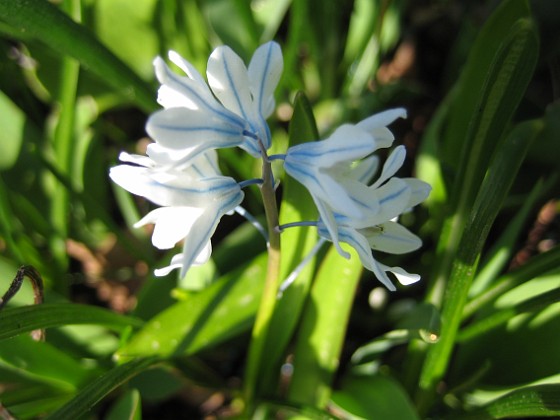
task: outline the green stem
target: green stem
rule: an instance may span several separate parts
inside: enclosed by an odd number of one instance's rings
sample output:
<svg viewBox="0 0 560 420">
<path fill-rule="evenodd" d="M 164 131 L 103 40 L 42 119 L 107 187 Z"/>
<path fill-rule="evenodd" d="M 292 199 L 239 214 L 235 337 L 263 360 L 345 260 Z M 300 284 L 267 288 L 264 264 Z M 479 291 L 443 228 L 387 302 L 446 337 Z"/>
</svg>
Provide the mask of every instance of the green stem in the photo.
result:
<svg viewBox="0 0 560 420">
<path fill-rule="evenodd" d="M 262 143 L 260 143 L 263 162 L 262 168 L 263 182 L 261 186 L 261 193 L 266 217 L 269 236 L 267 273 L 264 288 L 252 333 L 245 377 L 244 389 L 245 399 L 248 409 L 251 410 L 254 405 L 257 392 L 259 373 L 262 369 L 265 345 L 267 340 L 267 335 L 276 304 L 280 273 L 280 233 L 276 229 L 279 223 L 278 218 L 278 210 L 275 192 L 274 179 L 270 162 Z"/>
<path fill-rule="evenodd" d="M 54 151 L 58 168 L 64 175 L 71 176 L 73 163 L 75 109 L 79 71 L 79 63 L 73 58 L 65 56 L 62 61 L 60 92 L 58 97 L 59 119 L 54 138 Z M 51 212 L 51 221 L 56 233 L 51 239 L 50 247 L 58 264 L 58 268 L 62 273 L 67 269 L 68 259 L 66 251 L 66 241 L 68 234 L 68 220 L 70 195 L 63 184 L 57 184 L 53 193 Z M 63 6 L 73 19 L 79 21 L 81 17 L 80 2 L 75 0 L 66 0 Z M 56 284 L 57 289 L 64 294 L 66 287 L 61 284 Z"/>
</svg>

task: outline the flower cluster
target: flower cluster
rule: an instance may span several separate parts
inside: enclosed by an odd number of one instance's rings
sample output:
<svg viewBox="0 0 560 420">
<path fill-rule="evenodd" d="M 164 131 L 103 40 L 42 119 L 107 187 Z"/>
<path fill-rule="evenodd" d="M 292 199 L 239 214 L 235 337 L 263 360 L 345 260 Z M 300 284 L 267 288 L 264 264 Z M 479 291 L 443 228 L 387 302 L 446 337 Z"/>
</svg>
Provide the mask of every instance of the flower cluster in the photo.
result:
<svg viewBox="0 0 560 420">
<path fill-rule="evenodd" d="M 271 135 L 266 120 L 275 109 L 274 92 L 282 73 L 283 59 L 278 43 L 268 42 L 257 49 L 248 66 L 228 47 L 218 47 L 210 56 L 207 68 L 207 82 L 195 68 L 173 51 L 169 55 L 170 60 L 184 72 L 185 76 L 176 75 L 160 57 L 154 61 L 157 78 L 161 84 L 157 101 L 164 107 L 149 118 L 146 129 L 153 141 L 148 147 L 147 156 L 121 154 L 120 159 L 124 164 L 111 169 L 110 176 L 120 186 L 161 206 L 144 217 L 136 225 L 155 224 L 152 242 L 158 249 L 170 249 L 183 239 L 183 252 L 172 259 L 170 266 L 155 271 L 157 275 L 164 275 L 179 267 L 183 276 L 190 266 L 206 262 L 211 254 L 210 240 L 221 217 L 235 211 L 246 214 L 240 205 L 244 197 L 242 187 L 250 181 L 239 182 L 220 173 L 215 148 L 239 147 L 256 158 L 269 159 L 267 152 L 271 144 Z M 395 147 L 381 168 L 375 151 L 393 146 L 394 137 L 387 126 L 397 119 L 407 117 L 404 109 L 393 109 L 372 116 L 354 125 L 341 125 L 325 140 L 303 143 L 288 149 L 285 155 L 274 155 L 275 159 L 283 159 L 285 172 L 308 189 L 318 210 L 319 219 L 315 221 L 296 221 L 288 225 L 315 225 L 321 238 L 332 242 L 342 256 L 349 257 L 339 244 L 346 243 L 356 250 L 363 265 L 391 290 L 395 287 L 386 274 L 390 271 L 401 284 L 409 284 L 420 279 L 418 275 L 408 273 L 400 267 L 389 267 L 378 262 L 372 254 L 375 250 L 399 255 L 420 248 L 421 240 L 396 221 L 399 215 L 424 200 L 430 192 L 429 185 L 416 179 L 394 177 L 403 163 L 406 153 L 403 146 Z"/>
</svg>

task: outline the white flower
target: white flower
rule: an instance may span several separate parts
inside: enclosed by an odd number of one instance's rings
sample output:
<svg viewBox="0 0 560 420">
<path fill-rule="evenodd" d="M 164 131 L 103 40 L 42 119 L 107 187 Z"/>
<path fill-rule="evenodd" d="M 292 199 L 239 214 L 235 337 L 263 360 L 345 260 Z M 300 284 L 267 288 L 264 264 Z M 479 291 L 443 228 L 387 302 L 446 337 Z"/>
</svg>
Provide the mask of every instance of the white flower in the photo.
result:
<svg viewBox="0 0 560 420">
<path fill-rule="evenodd" d="M 400 283 L 406 285 L 416 282 L 420 279 L 420 275 L 408 273 L 400 267 L 389 267 L 380 263 L 374 258 L 372 250 L 395 254 L 404 254 L 418 249 L 422 244 L 420 238 L 395 221 L 398 216 L 408 209 L 422 202 L 429 194 L 431 188 L 428 184 L 413 178 L 391 178 L 388 182 L 375 190 L 379 207 L 377 214 L 364 219 L 357 219 L 335 214 L 334 218 L 337 224 L 337 236 L 334 240 L 324 223 L 318 222 L 318 231 L 320 236 L 331 241 L 338 241 L 347 243 L 356 250 L 364 267 L 373 272 L 380 281 L 390 290 L 396 290 L 386 273 L 392 272 Z"/>
<path fill-rule="evenodd" d="M 150 212 L 134 226 L 138 227 L 150 223 L 155 224 L 151 242 L 159 249 L 171 249 L 180 241 L 184 239 L 183 253 L 172 258 L 170 266 L 156 271 L 156 275 L 167 275 L 172 269 L 181 268 L 182 277 L 191 265 L 204 263 L 209 259 L 211 252 L 210 240 L 222 216 L 233 211 L 243 200 L 244 194 L 234 179 L 220 175 L 217 168 L 215 152 L 211 151 L 198 156 L 189 167 L 183 170 L 161 170 L 160 165 L 168 163 L 169 157 L 163 148 L 152 148 L 156 152 L 151 157 L 121 154 L 121 160 L 135 165 L 121 165 L 111 168 L 110 176 L 113 181 L 130 192 L 146 198 L 161 207 Z"/>
<path fill-rule="evenodd" d="M 262 142 L 265 149 L 269 148 L 272 141 L 266 119 L 272 114 L 275 104 L 273 93 L 279 81 L 283 65 L 282 55 L 279 45 L 274 42 L 269 42 L 257 48 L 247 69 L 239 56 L 226 46 L 216 47 L 209 59 L 207 68 L 208 86 L 200 73 L 188 62 L 174 52 L 169 53 L 169 59 L 188 75 L 180 76 L 171 71 L 162 59 L 158 57 L 154 63 L 157 77 L 162 85 L 159 90 L 158 101 L 165 109 L 155 113 L 149 118 L 146 128 L 149 135 L 161 146 L 182 152 L 174 160 L 176 165 L 185 165 L 196 156 L 211 149 L 239 146 L 255 157 L 260 156 L 261 152 L 258 141 Z"/>
<path fill-rule="evenodd" d="M 357 220 L 366 220 L 378 213 L 379 207 L 377 187 L 395 174 L 402 164 L 406 153 L 402 146 L 395 149 L 384 165 L 379 179 L 370 187 L 367 183 L 377 169 L 378 162 L 376 157 L 365 158 L 380 148 L 386 148 L 392 144 L 394 137 L 386 126 L 399 117 L 406 117 L 406 110 L 399 108 L 380 113 L 366 119 L 355 125 L 344 125 L 335 130 L 327 140 L 299 144 L 288 149 L 284 163 L 286 172 L 305 186 L 309 191 L 317 207 L 321 219 L 337 249 L 341 255 L 349 256 L 338 246 L 337 233 L 337 223 L 334 217 L 335 213 L 342 217 L 346 217 Z"/>
</svg>

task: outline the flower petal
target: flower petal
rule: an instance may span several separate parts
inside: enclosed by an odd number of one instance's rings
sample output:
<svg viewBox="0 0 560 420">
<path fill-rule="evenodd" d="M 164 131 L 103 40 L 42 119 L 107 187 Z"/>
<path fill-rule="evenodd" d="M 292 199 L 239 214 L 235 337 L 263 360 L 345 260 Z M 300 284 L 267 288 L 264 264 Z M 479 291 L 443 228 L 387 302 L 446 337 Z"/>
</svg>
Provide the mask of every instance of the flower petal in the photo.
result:
<svg viewBox="0 0 560 420">
<path fill-rule="evenodd" d="M 350 177 L 362 183 L 366 184 L 370 181 L 377 171 L 379 167 L 379 157 L 375 155 L 370 155 L 370 156 L 362 160 L 354 167 L 352 169 L 350 173 Z"/>
<path fill-rule="evenodd" d="M 377 181 L 373 183 L 371 187 L 375 188 L 379 186 L 384 182 L 395 174 L 401 167 L 406 157 L 406 151 L 405 147 L 401 145 L 395 148 L 389 156 L 383 166 L 381 174 Z"/>
<path fill-rule="evenodd" d="M 144 197 L 156 204 L 163 206 L 183 206 L 204 208 L 214 200 L 225 199 L 232 195 L 240 195 L 242 200 L 243 193 L 234 179 L 227 177 L 218 177 L 198 179 L 181 172 L 160 172 L 147 168 L 125 165 L 120 165 L 110 169 L 110 177 L 116 183 L 133 194 Z"/>
<path fill-rule="evenodd" d="M 161 85 L 158 91 L 158 101 L 164 108 L 185 107 L 191 109 L 202 109 L 207 111 L 216 109 L 219 105 L 204 82 L 175 74 L 159 56 L 154 61 L 154 65 L 156 76 Z"/>
<path fill-rule="evenodd" d="M 172 271 L 176 269 L 180 269 L 183 265 L 183 259 L 182 254 L 177 254 L 173 256 L 169 265 L 155 270 L 154 271 L 155 276 L 159 277 L 163 277 L 166 276 Z"/>
<path fill-rule="evenodd" d="M 338 229 L 337 223 L 331 209 L 320 200 L 313 196 L 314 201 L 319 212 L 320 218 L 317 226 L 319 235 L 333 243 L 338 253 L 346 259 L 350 259 L 350 254 L 342 249 L 339 242 Z"/>
<path fill-rule="evenodd" d="M 226 108 L 245 119 L 246 120 L 253 120 L 252 98 L 249 86 L 249 80 L 247 68 L 239 56 L 230 48 L 226 46 L 222 46 L 215 49 L 212 53 L 209 59 L 207 69 L 208 82 L 214 94 Z"/>
<path fill-rule="evenodd" d="M 185 238 L 189 233 L 192 227 L 200 216 L 204 211 L 204 209 L 191 207 L 161 207 L 150 212 L 133 226 L 138 227 L 151 223 L 155 224 L 152 240 L 153 245 L 159 249 L 170 249 L 174 247 L 176 243 Z"/>
<path fill-rule="evenodd" d="M 162 277 L 168 275 L 172 271 L 176 269 L 182 269 L 184 266 L 184 257 L 183 253 L 173 256 L 168 266 L 164 267 L 154 270 L 154 274 L 158 277 Z M 202 265 L 208 261 L 211 255 L 212 249 L 211 243 L 209 240 L 202 250 L 199 255 L 196 256 L 195 261 L 190 265 L 193 266 Z"/>
<path fill-rule="evenodd" d="M 431 191 L 431 186 L 427 183 L 418 179 L 414 178 L 402 178 L 409 186 L 411 190 L 411 193 L 407 208 L 413 207 L 424 201 L 429 195 Z"/>
<path fill-rule="evenodd" d="M 398 118 L 406 118 L 407 114 L 405 108 L 396 108 L 379 113 L 365 119 L 358 123 L 357 126 L 373 135 L 379 148 L 385 148 L 390 147 L 394 140 L 394 135 L 386 127 Z"/>
<path fill-rule="evenodd" d="M 191 79 L 200 86 L 201 89 L 205 90 L 208 95 L 212 96 L 209 88 L 208 88 L 205 80 L 198 70 L 189 62 L 176 52 L 172 50 L 168 54 L 169 59 L 183 71 Z"/>
<path fill-rule="evenodd" d="M 302 165 L 312 165 L 316 167 L 327 168 L 333 167 L 341 162 L 350 163 L 356 160 L 363 158 L 371 153 L 375 150 L 375 142 L 371 135 L 353 125 L 346 124 L 339 127 L 327 139 L 320 141 L 303 143 L 289 148 L 287 152 L 285 162 Z"/>
<path fill-rule="evenodd" d="M 268 118 L 272 113 L 275 107 L 274 92 L 280 79 L 283 68 L 283 59 L 280 47 L 276 42 L 269 42 L 262 45 L 255 51 L 248 68 L 248 72 L 251 90 L 255 104 L 259 112 L 264 118 Z"/>
<path fill-rule="evenodd" d="M 386 272 L 390 272 L 396 277 L 400 284 L 407 286 L 414 283 L 418 282 L 421 278 L 421 276 L 417 274 L 408 273 L 408 272 L 400 267 L 390 267 L 379 263 L 380 267 Z"/>
<path fill-rule="evenodd" d="M 363 266 L 374 273 L 380 282 L 384 284 L 389 290 L 394 291 L 396 288 L 374 258 L 368 242 L 364 236 L 353 229 L 343 227 L 339 229 L 340 241 L 345 242 L 354 248 L 358 254 Z"/>
<path fill-rule="evenodd" d="M 214 114 L 199 110 L 189 110 L 185 108 L 172 108 L 156 112 L 149 117 L 146 126 L 147 133 L 158 143 L 165 147 L 176 149 L 180 149 L 197 145 L 200 149 L 207 150 L 214 148 L 231 147 L 237 146 L 244 141 L 243 131 L 244 123 L 238 119 L 223 119 Z"/>
<path fill-rule="evenodd" d="M 422 243 L 421 239 L 412 233 L 403 226 L 395 222 L 388 221 L 372 228 L 360 229 L 360 231 L 366 236 L 371 249 L 393 254 L 402 254 L 414 251 L 421 247 Z"/>
</svg>

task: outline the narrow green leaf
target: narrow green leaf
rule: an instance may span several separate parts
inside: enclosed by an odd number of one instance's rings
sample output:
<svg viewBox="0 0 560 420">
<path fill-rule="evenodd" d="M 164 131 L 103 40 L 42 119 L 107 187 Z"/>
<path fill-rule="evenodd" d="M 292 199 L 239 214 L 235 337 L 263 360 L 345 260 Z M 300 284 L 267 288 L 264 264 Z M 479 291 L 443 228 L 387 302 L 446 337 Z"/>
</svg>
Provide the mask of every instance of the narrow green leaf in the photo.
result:
<svg viewBox="0 0 560 420">
<path fill-rule="evenodd" d="M 91 368 L 87 368 L 78 361 L 66 354 L 63 350 L 56 347 L 47 342 L 33 340 L 30 336 L 18 336 L 1 342 L 0 349 L 0 363 L 3 367 L 21 375 L 33 381 L 49 385 L 68 392 L 76 389 L 92 377 L 97 372 Z"/>
<path fill-rule="evenodd" d="M 373 376 L 352 376 L 345 378 L 342 383 L 341 389 L 333 393 L 333 401 L 337 408 L 345 412 L 344 418 L 351 418 L 355 420 L 378 419 L 386 419 L 415 420 L 419 418 L 409 398 L 398 382 L 388 376 L 378 375 Z"/>
<path fill-rule="evenodd" d="M 94 380 L 88 383 L 75 397 L 62 407 L 55 412 L 50 414 L 46 419 L 58 420 L 59 419 L 74 419 L 79 418 L 91 410 L 93 406 L 99 402 L 111 392 L 135 376 L 158 363 L 158 358 L 140 358 L 116 367 Z"/>
<path fill-rule="evenodd" d="M 294 282 L 283 292 L 282 296 L 277 302 L 270 326 L 270 332 L 264 352 L 268 355 L 267 363 L 261 376 L 262 384 L 271 388 L 273 392 L 277 385 L 278 374 L 283 355 L 299 321 L 304 303 L 309 293 L 315 266 L 314 260 L 301 270 Z M 282 234 L 281 281 L 284 281 L 313 248 L 317 242 L 318 236 L 315 228 L 303 227 L 286 229 Z M 290 177 L 285 176 L 283 187 L 283 192 L 279 218 L 281 224 L 299 221 L 317 220 L 317 211 L 310 195 L 306 188 Z M 302 92 L 297 94 L 294 104 L 294 112 L 289 131 L 290 146 L 309 141 L 317 140 L 319 136 L 310 103 Z"/>
<path fill-rule="evenodd" d="M 353 364 L 360 364 L 367 363 L 376 359 L 386 351 L 395 346 L 409 342 L 413 339 L 418 339 L 431 344 L 435 343 L 439 338 L 441 327 L 441 321 L 439 313 L 433 305 L 422 303 L 415 307 L 400 321 L 396 324 L 396 329 L 384 334 L 368 343 L 358 348 L 353 354 L 351 359 Z"/>
<path fill-rule="evenodd" d="M 146 111 L 151 111 L 156 108 L 155 97 L 150 87 L 143 81 L 124 63 L 120 60 L 95 38 L 93 34 L 84 27 L 76 23 L 52 4 L 46 1 L 26 0 L 0 0 L 0 19 L 9 25 L 24 38 L 31 37 L 40 41 L 59 53 L 74 57 L 86 67 L 115 88 L 122 95 L 139 106 Z"/>
<path fill-rule="evenodd" d="M 508 31 L 502 40 L 480 83 L 470 86 L 467 94 L 458 93 L 454 101 L 463 101 L 462 95 L 471 96 L 471 91 L 477 91 L 475 109 L 468 113 L 470 120 L 467 130 L 455 132 L 453 139 L 454 143 L 461 144 L 461 159 L 451 164 L 459 167 L 453 185 L 449 203 L 449 215 L 444 223 L 437 247 L 438 261 L 429 289 L 428 295 L 432 303 L 440 304 L 446 280 L 460 240 L 469 213 L 494 150 L 506 131 L 507 126 L 523 96 L 531 78 L 538 59 L 539 41 L 534 23 L 529 19 L 520 19 L 508 27 Z M 457 142 L 456 134 L 466 132 L 463 141 Z M 480 91 L 471 87 L 483 85 Z"/>
<path fill-rule="evenodd" d="M 468 294 L 486 238 L 518 171 L 530 145 L 542 129 L 542 121 L 531 121 L 517 125 L 499 146 L 496 154 L 488 170 L 487 175 L 482 184 L 465 227 L 465 232 L 461 239 L 451 272 L 442 310 L 442 323 L 441 338 L 439 342 L 429 348 L 420 379 L 420 391 L 419 396 L 421 409 L 426 409 L 430 402 L 436 385 L 446 372 Z"/>
<path fill-rule="evenodd" d="M 0 340 L 35 330 L 67 325 L 88 324 L 104 325 L 117 330 L 121 330 L 130 326 L 140 327 L 143 322 L 136 318 L 121 315 L 105 309 L 88 305 L 72 304 L 41 304 L 20 307 L 16 308 L 8 308 L 0 312 Z"/>
<path fill-rule="evenodd" d="M 0 91 L 0 125 L 3 131 L 2 153 L 0 155 L 0 170 L 5 170 L 11 168 L 14 164 L 18 157 L 24 140 L 27 135 L 39 136 L 38 131 L 28 130 L 35 127 L 27 125 L 27 119 L 23 111 L 16 106 L 5 94 Z"/>
<path fill-rule="evenodd" d="M 331 394 L 332 381 L 339 364 L 339 360 L 357 284 L 362 270 L 361 262 L 356 252 L 350 246 L 345 249 L 351 253 L 351 258 L 346 261 L 332 246 L 320 267 L 304 310 L 300 328 L 297 335 L 293 361 L 294 371 L 289 391 L 289 400 L 323 409 L 328 402 Z"/>
<path fill-rule="evenodd" d="M 267 256 L 263 254 L 255 259 L 254 263 L 229 273 L 200 292 L 188 295 L 185 300 L 176 303 L 154 317 L 119 350 L 114 356 L 121 360 L 127 360 L 133 357 L 157 355 L 164 357 L 186 354 L 192 354 L 205 348 L 211 347 L 250 329 L 256 312 L 262 290 Z"/>
<path fill-rule="evenodd" d="M 544 253 L 536 255 L 525 264 L 515 270 L 504 275 L 495 281 L 493 285 L 473 298 L 465 307 L 463 314 L 463 319 L 467 319 L 477 312 L 481 308 L 491 303 L 508 291 L 528 281 L 560 266 L 560 246 L 557 246 L 552 249 Z"/>
<path fill-rule="evenodd" d="M 141 399 L 140 392 L 136 389 L 131 389 L 122 396 L 119 399 L 111 408 L 104 420 L 142 420 Z"/>
<path fill-rule="evenodd" d="M 479 320 L 463 329 L 458 335 L 457 340 L 459 342 L 466 341 L 506 323 L 516 315 L 528 312 L 536 312 L 560 301 L 560 287 L 521 302 L 515 305 L 497 311 Z"/>
<path fill-rule="evenodd" d="M 524 201 L 522 207 L 508 224 L 508 225 L 497 241 L 493 244 L 492 249 L 488 251 L 485 262 L 481 264 L 482 268 L 473 280 L 473 284 L 469 292 L 471 296 L 481 293 L 497 276 L 504 268 L 510 259 L 515 249 L 515 244 L 533 209 L 538 200 L 542 199 L 544 195 L 556 181 L 558 177 L 551 177 L 546 183 L 541 179 L 534 186 L 527 197 Z"/>
<path fill-rule="evenodd" d="M 456 97 L 450 105 L 450 116 L 442 146 L 443 152 L 440 158 L 451 168 L 461 161 L 461 145 L 465 144 L 457 136 L 466 136 L 471 122 L 472 116 L 479 112 L 478 107 L 480 95 L 480 89 L 485 83 L 488 73 L 496 54 L 501 47 L 504 40 L 510 32 L 513 25 L 521 18 L 525 18 L 531 16 L 527 0 L 508 0 L 502 2 L 491 15 L 480 30 L 474 44 L 470 50 L 467 62 L 463 68 L 457 87 L 458 91 Z"/>
<path fill-rule="evenodd" d="M 551 417 L 558 418 L 560 415 L 560 384 L 547 384 L 527 387 L 516 390 L 491 402 L 480 410 L 476 410 L 459 417 L 462 420 L 472 419 L 480 420 L 510 418 Z"/>
</svg>

